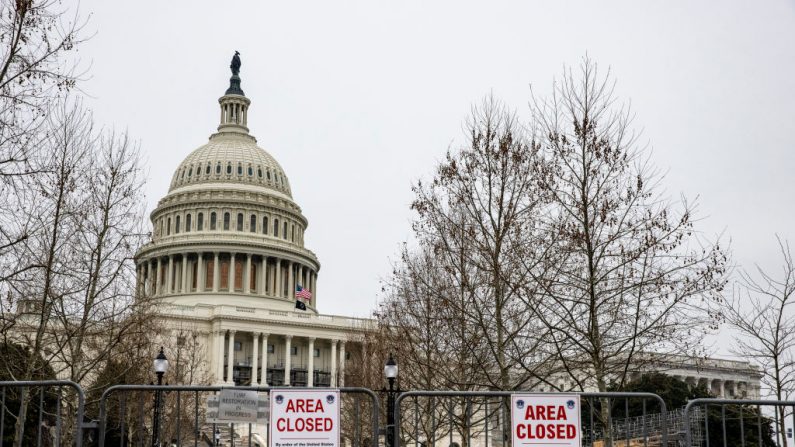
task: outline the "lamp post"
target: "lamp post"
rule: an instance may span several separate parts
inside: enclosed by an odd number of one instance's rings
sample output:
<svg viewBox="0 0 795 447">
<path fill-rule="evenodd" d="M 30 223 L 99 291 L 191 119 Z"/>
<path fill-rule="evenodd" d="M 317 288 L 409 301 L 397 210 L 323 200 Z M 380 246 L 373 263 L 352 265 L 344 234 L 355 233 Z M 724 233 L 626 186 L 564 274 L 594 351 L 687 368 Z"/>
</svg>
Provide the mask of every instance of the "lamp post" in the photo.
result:
<svg viewBox="0 0 795 447">
<path fill-rule="evenodd" d="M 390 354 L 389 358 L 386 362 L 384 368 L 384 373 L 390 388 L 382 390 L 387 393 L 387 410 L 386 443 L 387 447 L 394 447 L 395 419 L 395 402 L 396 398 L 401 392 L 399 384 L 395 388 L 395 383 L 398 376 L 398 366 L 391 353 Z"/>
<path fill-rule="evenodd" d="M 162 392 L 160 389 L 156 389 L 155 394 L 155 405 L 153 415 L 153 426 L 152 447 L 161 447 L 160 440 L 160 425 L 159 427 L 162 397 L 161 396 Z M 161 387 L 163 376 L 168 368 L 168 361 L 164 353 L 164 349 L 162 346 L 153 363 L 155 373 L 157 376 L 158 381 L 157 385 Z"/>
</svg>

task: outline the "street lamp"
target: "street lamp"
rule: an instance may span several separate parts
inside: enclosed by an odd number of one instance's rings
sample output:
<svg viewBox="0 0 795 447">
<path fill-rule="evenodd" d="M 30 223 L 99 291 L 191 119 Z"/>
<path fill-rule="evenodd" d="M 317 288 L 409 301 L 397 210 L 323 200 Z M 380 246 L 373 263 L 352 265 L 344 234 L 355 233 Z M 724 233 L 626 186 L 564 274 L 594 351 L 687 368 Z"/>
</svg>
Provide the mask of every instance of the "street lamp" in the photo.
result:
<svg viewBox="0 0 795 447">
<path fill-rule="evenodd" d="M 159 388 L 155 390 L 155 405 L 153 415 L 153 426 L 152 447 L 160 447 L 160 429 L 159 424 L 160 418 L 162 397 L 161 396 L 162 392 Z M 162 386 L 163 375 L 167 372 L 168 366 L 168 361 L 164 353 L 164 348 L 162 347 L 153 362 L 154 370 L 158 380 L 157 386 Z"/>
<path fill-rule="evenodd" d="M 390 352 L 390 355 L 384 366 L 384 373 L 389 385 L 389 389 L 382 390 L 387 393 L 387 418 L 386 435 L 387 447 L 393 447 L 394 443 L 395 423 L 395 402 L 396 398 L 401 392 L 399 385 L 395 389 L 395 382 L 398 376 L 398 365 Z"/>
</svg>

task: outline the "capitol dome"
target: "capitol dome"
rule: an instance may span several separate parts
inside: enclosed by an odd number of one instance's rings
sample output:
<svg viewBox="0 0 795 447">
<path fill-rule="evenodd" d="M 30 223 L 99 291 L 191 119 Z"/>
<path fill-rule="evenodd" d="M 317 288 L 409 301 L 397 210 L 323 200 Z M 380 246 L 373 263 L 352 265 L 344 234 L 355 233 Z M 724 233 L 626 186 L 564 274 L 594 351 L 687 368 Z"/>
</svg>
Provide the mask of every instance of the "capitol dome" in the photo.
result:
<svg viewBox="0 0 795 447">
<path fill-rule="evenodd" d="M 287 175 L 274 157 L 259 146 L 247 127 L 250 102 L 240 87 L 240 78 L 233 68 L 230 86 L 220 100 L 220 122 L 216 133 L 211 135 L 208 142 L 188 154 L 173 174 L 168 193 L 159 202 L 150 217 L 153 225 L 152 240 L 136 253 L 143 292 L 171 303 L 190 306 L 226 304 L 283 311 L 299 309 L 316 313 L 318 259 L 304 244 L 304 233 L 309 223 L 293 200 Z"/>
</svg>

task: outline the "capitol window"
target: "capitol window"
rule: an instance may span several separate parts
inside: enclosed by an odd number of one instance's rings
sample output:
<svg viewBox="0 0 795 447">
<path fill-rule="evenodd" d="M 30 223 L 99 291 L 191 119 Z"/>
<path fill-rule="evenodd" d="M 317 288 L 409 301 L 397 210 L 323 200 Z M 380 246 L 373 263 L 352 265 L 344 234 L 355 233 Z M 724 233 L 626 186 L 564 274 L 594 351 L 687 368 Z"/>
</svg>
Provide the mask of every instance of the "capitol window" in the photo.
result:
<svg viewBox="0 0 795 447">
<path fill-rule="evenodd" d="M 185 232 L 189 232 L 191 231 L 192 221 L 192 215 L 187 213 L 186 218 Z"/>
<path fill-rule="evenodd" d="M 228 163 L 226 171 L 227 175 L 230 175 L 232 172 L 232 168 L 231 163 Z"/>
<path fill-rule="evenodd" d="M 242 165 L 238 164 L 237 169 L 237 173 L 238 175 L 242 175 L 243 173 Z"/>
<path fill-rule="evenodd" d="M 219 162 L 216 166 L 216 174 L 220 174 L 221 172 L 221 163 Z"/>
<path fill-rule="evenodd" d="M 263 217 L 262 226 L 263 234 L 268 234 L 268 217 L 266 216 Z"/>
<path fill-rule="evenodd" d="M 273 231 L 273 235 L 276 237 L 278 237 L 279 228 L 279 224 L 278 219 L 275 218 L 274 220 Z"/>
<path fill-rule="evenodd" d="M 208 161 L 208 165 L 207 163 L 205 174 L 208 175 L 211 173 L 211 165 Z"/>
<path fill-rule="evenodd" d="M 226 212 L 225 214 L 224 212 L 224 218 L 223 229 L 225 230 L 229 230 L 230 224 L 230 217 L 231 219 L 230 213 Z"/>
<path fill-rule="evenodd" d="M 263 174 L 262 176 L 262 171 L 261 167 L 258 167 L 258 177 L 261 178 L 262 178 Z"/>
<path fill-rule="evenodd" d="M 287 230 L 288 226 L 287 222 L 284 222 L 283 227 L 283 231 L 282 235 L 284 239 L 287 239 Z"/>
<path fill-rule="evenodd" d="M 178 234 L 180 231 L 180 216 L 176 216 L 175 223 L 175 234 Z"/>
<path fill-rule="evenodd" d="M 202 231 L 203 229 L 203 213 L 199 212 L 197 216 L 197 231 Z M 209 167 L 208 165 L 208 169 L 209 171 Z"/>
<path fill-rule="evenodd" d="M 243 229 L 243 215 L 242 213 L 238 213 L 237 216 L 237 220 L 236 224 L 237 228 L 237 231 L 242 231 Z"/>
<path fill-rule="evenodd" d="M 210 216 L 210 230 L 216 230 L 216 213 L 214 212 L 212 212 Z"/>
<path fill-rule="evenodd" d="M 255 231 L 256 233 L 256 215 L 252 214 L 250 217 L 250 232 L 254 233 Z"/>
<path fill-rule="evenodd" d="M 249 165 L 247 170 L 248 176 L 253 176 L 253 168 L 250 166 Z"/>
<path fill-rule="evenodd" d="M 266 172 L 267 176 L 267 178 L 270 182 L 271 178 L 271 173 L 269 169 Z"/>
<path fill-rule="evenodd" d="M 192 167 L 191 167 L 188 172 L 188 177 L 190 178 L 192 175 L 192 171 L 193 171 Z"/>
<path fill-rule="evenodd" d="M 295 225 L 291 226 L 291 241 L 295 242 Z"/>
<path fill-rule="evenodd" d="M 170 235 L 171 227 L 171 219 L 170 216 L 167 220 L 167 224 L 166 235 Z"/>
</svg>

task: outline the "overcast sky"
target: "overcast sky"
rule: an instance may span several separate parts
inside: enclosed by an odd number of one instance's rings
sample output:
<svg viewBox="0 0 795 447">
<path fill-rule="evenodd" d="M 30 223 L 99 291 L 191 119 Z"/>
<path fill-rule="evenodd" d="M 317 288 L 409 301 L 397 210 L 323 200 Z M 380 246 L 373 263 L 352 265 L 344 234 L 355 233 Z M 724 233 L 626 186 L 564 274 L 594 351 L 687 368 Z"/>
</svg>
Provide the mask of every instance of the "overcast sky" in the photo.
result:
<svg viewBox="0 0 795 447">
<path fill-rule="evenodd" d="M 586 53 L 616 76 L 618 96 L 631 102 L 658 168 L 669 171 L 664 184 L 670 196 L 698 197 L 702 217 L 699 227 L 707 236 L 724 232 L 738 267 L 778 263 L 775 232 L 795 243 L 795 175 L 795 1 L 535 2 L 390 1 L 242 2 L 83 0 L 79 9 L 90 16 L 87 29 L 96 35 L 79 50 L 92 75 L 83 85 L 99 123 L 125 129 L 140 142 L 148 164 L 147 200 L 150 211 L 166 193 L 174 169 L 185 156 L 204 143 L 218 124 L 218 100 L 228 85 L 230 59 L 235 49 L 242 53 L 242 87 L 252 102 L 248 125 L 260 144 L 281 163 L 291 182 L 294 198 L 309 221 L 305 244 L 320 258 L 319 309 L 325 313 L 366 316 L 374 309 L 380 292 L 379 280 L 387 275 L 400 243 L 410 238 L 411 183 L 428 176 L 447 149 L 462 142 L 462 124 L 472 104 L 492 92 L 526 117 L 530 86 L 543 95 L 565 64 L 577 64 Z"/>
</svg>

